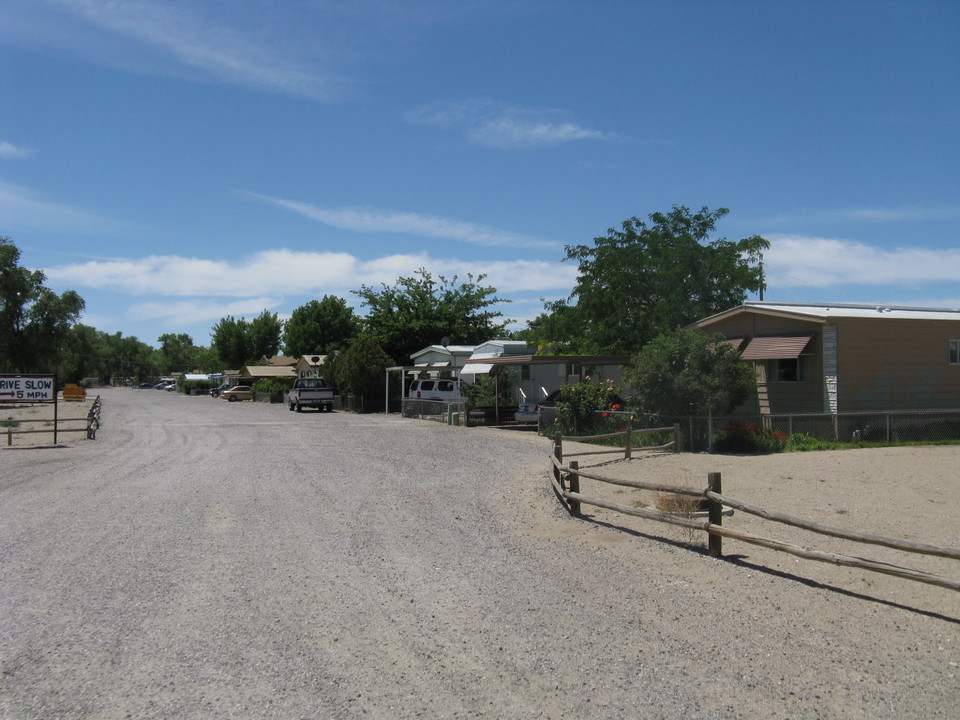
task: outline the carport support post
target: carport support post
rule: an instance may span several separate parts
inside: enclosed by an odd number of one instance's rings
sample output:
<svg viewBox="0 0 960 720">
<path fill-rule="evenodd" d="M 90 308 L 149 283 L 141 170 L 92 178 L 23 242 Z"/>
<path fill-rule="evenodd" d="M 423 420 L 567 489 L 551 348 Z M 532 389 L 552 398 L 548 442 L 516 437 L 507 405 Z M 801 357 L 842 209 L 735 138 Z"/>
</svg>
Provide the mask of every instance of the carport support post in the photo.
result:
<svg viewBox="0 0 960 720">
<path fill-rule="evenodd" d="M 633 428 L 632 420 L 628 420 L 625 439 L 625 459 L 631 459 L 632 457 Z"/>
<path fill-rule="evenodd" d="M 709 524 L 718 526 L 722 525 L 722 503 L 710 497 L 708 504 Z M 709 556 L 718 558 L 722 556 L 722 536 L 708 533 L 708 552 Z M 717 472 L 708 473 L 708 489 L 714 493 L 718 494 L 722 494 L 722 490 L 721 473 Z"/>
</svg>

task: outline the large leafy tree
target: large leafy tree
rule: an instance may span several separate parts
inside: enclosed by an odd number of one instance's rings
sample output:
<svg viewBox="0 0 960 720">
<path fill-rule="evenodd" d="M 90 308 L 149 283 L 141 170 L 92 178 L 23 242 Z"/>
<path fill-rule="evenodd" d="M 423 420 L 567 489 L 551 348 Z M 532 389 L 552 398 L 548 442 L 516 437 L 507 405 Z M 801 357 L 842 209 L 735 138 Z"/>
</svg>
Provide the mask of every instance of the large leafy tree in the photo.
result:
<svg viewBox="0 0 960 720">
<path fill-rule="evenodd" d="M 283 325 L 276 314 L 271 314 L 266 309 L 250 322 L 247 329 L 249 344 L 255 358 L 276 355 L 279 351 Z"/>
<path fill-rule="evenodd" d="M 253 356 L 249 342 L 245 320 L 228 316 L 221 319 L 213 326 L 211 336 L 213 349 L 217 352 L 222 362 L 231 369 L 238 369 L 245 365 Z"/>
<path fill-rule="evenodd" d="M 163 368 L 165 372 L 189 372 L 195 369 L 195 358 L 199 348 L 194 345 L 192 337 L 187 334 L 168 333 L 161 335 L 158 339 Z"/>
<path fill-rule="evenodd" d="M 769 246 L 768 240 L 756 235 L 737 241 L 711 237 L 717 222 L 729 212 L 726 208 L 711 210 L 705 207 L 695 213 L 682 206 L 675 206 L 670 212 L 650 214 L 649 224 L 634 217 L 623 222 L 619 230 L 611 228 L 606 236 L 595 238 L 592 245 L 566 246 L 566 259 L 578 262 L 579 276 L 572 295 L 589 344 L 603 352 L 628 354 L 636 351 L 656 336 L 743 302 L 749 291 L 758 292 L 763 286 L 761 255 Z"/>
<path fill-rule="evenodd" d="M 77 322 L 85 307 L 84 301 L 75 291 L 69 290 L 59 295 L 44 286 L 45 276 L 41 271 L 24 269 L 20 264 L 20 251 L 8 237 L 0 237 L 0 367 L 3 371 L 30 372 L 55 372 L 61 347 L 72 325 Z"/>
<path fill-rule="evenodd" d="M 283 324 L 276 315 L 265 310 L 251 322 L 243 318 L 237 319 L 232 316 L 224 317 L 214 325 L 211 335 L 211 344 L 222 363 L 231 368 L 238 369 L 265 356 L 275 356 L 279 350 Z"/>
<path fill-rule="evenodd" d="M 681 329 L 670 333 L 660 335 L 642 349 L 633 361 L 633 366 L 624 372 L 624 377 L 636 393 L 634 400 L 641 411 L 674 416 L 724 414 L 745 401 L 756 382 L 755 373 L 751 366 L 741 360 L 738 351 L 720 335 L 709 335 L 699 330 Z"/>
<path fill-rule="evenodd" d="M 446 337 L 451 343 L 474 344 L 486 341 L 503 332 L 506 322 L 498 322 L 503 313 L 491 309 L 495 304 L 508 301 L 496 296 L 496 289 L 482 284 L 486 275 L 468 276 L 467 282 L 459 283 L 455 275 L 451 280 L 439 275 L 436 280 L 423 268 L 412 277 L 401 277 L 393 287 L 382 284 L 380 290 L 366 286 L 355 292 L 368 310 L 363 322 L 366 332 L 377 338 L 384 351 L 397 362 L 407 362 L 411 354 Z"/>
<path fill-rule="evenodd" d="M 324 354 L 345 347 L 358 331 L 358 320 L 344 299 L 334 296 L 328 295 L 319 300 L 313 300 L 295 309 L 285 324 L 283 341 L 285 354 L 292 357 L 316 353 Z"/>
</svg>

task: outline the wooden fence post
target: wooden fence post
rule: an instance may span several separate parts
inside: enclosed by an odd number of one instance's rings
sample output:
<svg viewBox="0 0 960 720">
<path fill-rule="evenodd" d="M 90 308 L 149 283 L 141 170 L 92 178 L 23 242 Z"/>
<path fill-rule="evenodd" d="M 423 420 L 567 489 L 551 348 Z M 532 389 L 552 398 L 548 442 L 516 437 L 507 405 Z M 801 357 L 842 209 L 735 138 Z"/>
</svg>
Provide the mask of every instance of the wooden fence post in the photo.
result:
<svg viewBox="0 0 960 720">
<path fill-rule="evenodd" d="M 629 420 L 627 426 L 625 440 L 625 459 L 632 459 L 632 447 L 633 429 L 632 420 Z"/>
<path fill-rule="evenodd" d="M 674 443 L 674 453 L 679 453 L 682 451 L 681 448 L 682 443 L 680 425 L 679 423 L 675 423 L 673 427 Z"/>
<path fill-rule="evenodd" d="M 722 502 L 710 498 L 708 501 L 708 507 L 709 521 L 711 525 L 722 525 Z M 709 556 L 718 558 L 722 556 L 722 536 L 710 533 L 708 537 L 708 552 Z M 708 487 L 713 493 L 722 494 L 721 472 L 712 472 L 708 474 Z"/>
<path fill-rule="evenodd" d="M 558 430 L 554 436 L 554 449 L 553 454 L 556 462 L 555 462 L 553 471 L 555 479 L 562 488 L 563 486 L 563 475 L 559 469 L 562 464 L 562 459 L 563 455 L 562 450 L 562 433 Z"/>
<path fill-rule="evenodd" d="M 579 461 L 571 461 L 569 464 L 570 472 L 568 485 L 571 492 L 580 493 L 579 471 Z M 577 500 L 569 499 L 569 512 L 573 515 L 580 516 L 581 512 L 581 503 Z"/>
</svg>

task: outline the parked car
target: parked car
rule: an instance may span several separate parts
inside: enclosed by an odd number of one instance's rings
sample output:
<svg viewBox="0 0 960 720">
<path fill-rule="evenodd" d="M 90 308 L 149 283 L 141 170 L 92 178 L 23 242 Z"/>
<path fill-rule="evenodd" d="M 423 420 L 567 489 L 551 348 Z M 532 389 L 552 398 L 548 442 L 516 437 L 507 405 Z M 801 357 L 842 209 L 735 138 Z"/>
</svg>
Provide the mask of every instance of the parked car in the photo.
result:
<svg viewBox="0 0 960 720">
<path fill-rule="evenodd" d="M 224 392 L 232 387 L 230 383 L 224 383 L 217 387 L 210 389 L 210 395 L 215 398 L 220 397 L 222 394 Z"/>
<path fill-rule="evenodd" d="M 253 393 L 250 386 L 242 385 L 238 385 L 229 388 L 221 393 L 221 397 L 231 402 L 246 400 L 253 400 Z"/>
<path fill-rule="evenodd" d="M 542 409 L 546 409 L 552 411 L 561 392 L 560 390 L 555 390 L 538 402 L 527 401 L 520 403 L 518 410 L 515 414 L 515 421 L 534 423 L 538 422 Z"/>
</svg>

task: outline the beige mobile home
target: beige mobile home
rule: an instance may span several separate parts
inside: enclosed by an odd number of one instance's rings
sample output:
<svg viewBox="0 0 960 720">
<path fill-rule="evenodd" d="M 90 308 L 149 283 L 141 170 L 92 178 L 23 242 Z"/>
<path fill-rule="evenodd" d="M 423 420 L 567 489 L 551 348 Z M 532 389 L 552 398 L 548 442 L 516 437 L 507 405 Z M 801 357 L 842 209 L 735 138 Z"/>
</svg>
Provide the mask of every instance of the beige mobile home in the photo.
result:
<svg viewBox="0 0 960 720">
<path fill-rule="evenodd" d="M 748 414 L 863 412 L 873 410 L 960 408 L 960 311 L 911 307 L 750 302 L 699 321 L 692 326 L 711 333 L 719 332 L 740 348 L 743 360 L 753 364 L 757 372 L 757 391 L 738 412 Z"/>
</svg>

